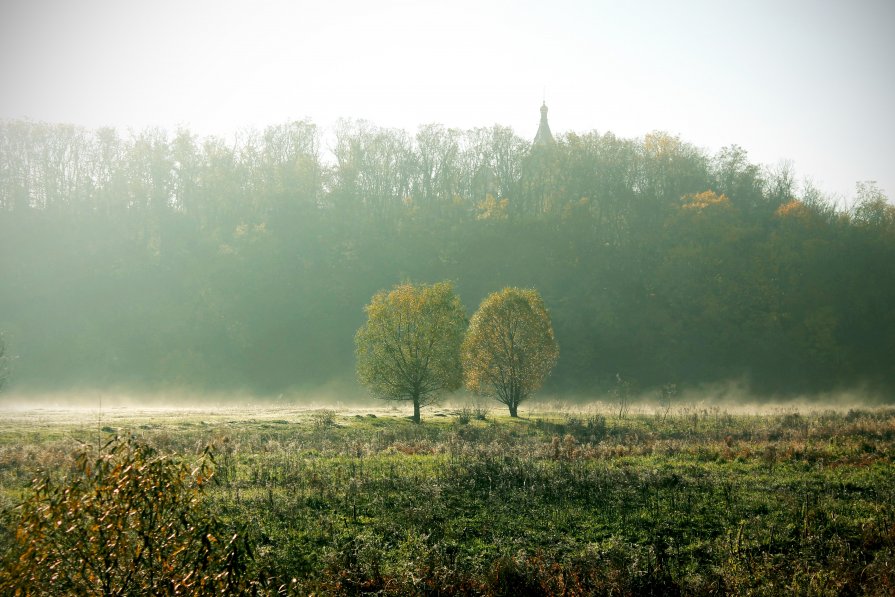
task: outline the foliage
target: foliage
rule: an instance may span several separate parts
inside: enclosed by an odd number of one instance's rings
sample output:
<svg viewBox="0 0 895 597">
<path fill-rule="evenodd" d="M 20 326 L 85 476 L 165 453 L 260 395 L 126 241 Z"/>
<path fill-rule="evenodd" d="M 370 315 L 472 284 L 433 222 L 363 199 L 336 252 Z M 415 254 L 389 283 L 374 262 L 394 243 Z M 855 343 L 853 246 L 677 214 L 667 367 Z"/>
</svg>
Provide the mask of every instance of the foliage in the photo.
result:
<svg viewBox="0 0 895 597">
<path fill-rule="evenodd" d="M 518 406 L 540 387 L 558 359 L 559 352 L 546 306 L 536 290 L 507 287 L 488 296 L 471 319 L 462 347 L 463 365 L 466 387 L 476 393 L 489 396 L 508 406 L 511 417 L 517 416 Z"/>
<path fill-rule="evenodd" d="M 312 420 L 315 428 L 319 430 L 327 429 L 336 425 L 336 412 L 331 409 L 322 409 L 312 414 Z"/>
<path fill-rule="evenodd" d="M 397 285 L 390 292 L 379 291 L 365 309 L 368 319 L 355 335 L 358 379 L 378 397 L 388 400 L 410 400 L 414 407 L 413 421 L 420 422 L 420 407 L 432 403 L 444 392 L 458 389 L 462 382 L 460 347 L 466 323 L 464 309 L 451 284 L 445 281 L 432 285 L 414 285 L 407 283 Z"/>
<path fill-rule="evenodd" d="M 136 594 L 209 595 L 246 591 L 249 587 L 246 571 L 253 554 L 245 536 L 229 530 L 207 510 L 202 497 L 213 473 L 209 451 L 192 470 L 184 462 L 160 455 L 147 445 L 131 439 L 115 440 L 106 445 L 104 453 L 94 459 L 86 449 L 77 457 L 72 474 L 60 481 L 50 472 L 34 482 L 30 494 L 19 507 L 12 546 L 4 556 L 0 582 L 0 590 L 7 595 L 131 595 Z"/>
<path fill-rule="evenodd" d="M 557 136 L 555 145 L 532 152 L 530 142 L 501 126 L 459 131 L 431 124 L 412 133 L 347 120 L 336 128 L 331 157 L 324 150 L 324 132 L 308 121 L 288 122 L 226 140 L 154 129 L 130 132 L 21 121 L 0 122 L 0 325 L 15 341 L 17 387 L 39 391 L 105 386 L 157 391 L 175 388 L 228 391 L 235 387 L 266 395 L 355 379 L 355 354 L 349 341 L 364 320 L 358 309 L 376 291 L 403 279 L 453 280 L 465 304 L 477 304 L 496 287 L 535 287 L 550 301 L 552 323 L 564 353 L 546 384 L 551 393 L 610 391 L 619 372 L 649 393 L 672 380 L 683 389 L 735 378 L 760 395 L 806 394 L 860 386 L 886 398 L 895 386 L 895 276 L 895 208 L 877 185 L 862 182 L 853 196 L 835 202 L 785 168 L 762 169 L 737 145 L 710 154 L 673 135 L 654 132 L 637 139 L 590 131 Z"/>
</svg>

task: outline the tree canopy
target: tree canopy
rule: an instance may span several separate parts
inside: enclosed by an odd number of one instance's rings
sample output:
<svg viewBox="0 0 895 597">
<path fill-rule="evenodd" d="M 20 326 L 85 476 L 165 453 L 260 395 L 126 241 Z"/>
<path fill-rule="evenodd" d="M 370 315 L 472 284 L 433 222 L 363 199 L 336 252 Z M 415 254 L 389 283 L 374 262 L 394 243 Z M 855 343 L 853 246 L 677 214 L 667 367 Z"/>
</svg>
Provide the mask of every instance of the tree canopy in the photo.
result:
<svg viewBox="0 0 895 597">
<path fill-rule="evenodd" d="M 465 311 L 449 282 L 440 282 L 433 285 L 398 284 L 389 292 L 381 291 L 375 294 L 366 309 L 367 320 L 356 333 L 357 374 L 360 381 L 378 397 L 387 400 L 406 400 L 412 402 L 414 409 L 413 418 L 415 422 L 420 422 L 420 407 L 434 402 L 442 392 L 458 389 L 462 383 L 460 348 L 466 324 Z"/>
<path fill-rule="evenodd" d="M 559 350 L 547 310 L 539 294 L 534 290 L 507 287 L 486 297 L 472 318 L 462 348 L 463 367 L 466 387 L 472 392 L 491 397 L 508 406 L 511 417 L 516 417 L 518 406 L 540 387 L 558 359 Z"/>
<path fill-rule="evenodd" d="M 833 202 L 786 167 L 762 168 L 736 145 L 711 154 L 665 132 L 631 139 L 596 131 L 555 134 L 555 144 L 532 151 L 531 143 L 501 125 L 460 131 L 431 124 L 411 133 L 348 120 L 334 130 L 331 156 L 313 122 L 289 122 L 241 134 L 233 140 L 152 129 L 131 132 L 22 121 L 0 123 L 0 328 L 15 340 L 16 370 L 9 388 L 48 391 L 102 386 L 150 390 L 248 391 L 272 396 L 335 382 L 354 384 L 355 357 L 351 341 L 371 294 L 402 279 L 453 280 L 465 304 L 477 304 L 494 289 L 509 286 L 538 288 L 547 302 L 563 357 L 546 383 L 551 392 L 599 394 L 611 390 L 618 374 L 645 390 L 673 383 L 682 388 L 736 379 L 757 394 L 802 394 L 862 386 L 889 397 L 895 382 L 895 279 L 895 209 L 876 185 L 863 183 L 849 203 Z"/>
</svg>

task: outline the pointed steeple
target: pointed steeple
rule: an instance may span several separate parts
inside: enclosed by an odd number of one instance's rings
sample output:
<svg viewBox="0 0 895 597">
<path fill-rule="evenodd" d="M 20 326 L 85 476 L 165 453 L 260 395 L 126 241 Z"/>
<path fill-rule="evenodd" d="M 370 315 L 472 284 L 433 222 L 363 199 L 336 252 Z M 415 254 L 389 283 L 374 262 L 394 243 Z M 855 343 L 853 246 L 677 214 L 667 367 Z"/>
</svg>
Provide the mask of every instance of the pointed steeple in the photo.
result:
<svg viewBox="0 0 895 597">
<path fill-rule="evenodd" d="M 547 118 L 548 109 L 545 102 L 543 102 L 540 111 L 541 115 L 539 127 L 533 142 L 533 146 L 552 146 L 555 142 L 550 129 Z"/>
</svg>

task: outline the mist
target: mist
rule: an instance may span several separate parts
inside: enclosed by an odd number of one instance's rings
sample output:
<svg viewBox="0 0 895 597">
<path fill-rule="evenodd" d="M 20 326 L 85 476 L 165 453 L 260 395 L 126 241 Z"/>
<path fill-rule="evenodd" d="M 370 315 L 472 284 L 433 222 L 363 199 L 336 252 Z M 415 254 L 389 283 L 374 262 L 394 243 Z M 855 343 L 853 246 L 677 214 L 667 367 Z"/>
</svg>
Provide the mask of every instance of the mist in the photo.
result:
<svg viewBox="0 0 895 597">
<path fill-rule="evenodd" d="M 431 124 L 412 132 L 345 120 L 335 131 L 321 131 L 309 121 L 290 122 L 245 134 L 234 144 L 188 132 L 89 130 L 67 125 L 16 121 L 0 123 L 0 327 L 7 350 L 6 403 L 110 404 L 227 403 L 354 404 L 372 400 L 355 380 L 354 336 L 372 294 L 402 281 L 452 281 L 469 315 L 488 294 L 507 285 L 537 289 L 545 299 L 560 348 L 559 361 L 540 396 L 580 405 L 611 396 L 619 379 L 629 383 L 638 402 L 649 403 L 663 386 L 675 384 L 678 401 L 732 405 L 792 400 L 833 405 L 891 403 L 895 384 L 895 275 L 895 210 L 875 185 L 863 185 L 850 211 L 840 210 L 816 188 L 796 184 L 796 172 L 760 168 L 737 146 L 711 154 L 664 132 L 631 139 L 593 132 L 567 133 L 538 146 L 503 126 L 458 131 Z"/>
</svg>

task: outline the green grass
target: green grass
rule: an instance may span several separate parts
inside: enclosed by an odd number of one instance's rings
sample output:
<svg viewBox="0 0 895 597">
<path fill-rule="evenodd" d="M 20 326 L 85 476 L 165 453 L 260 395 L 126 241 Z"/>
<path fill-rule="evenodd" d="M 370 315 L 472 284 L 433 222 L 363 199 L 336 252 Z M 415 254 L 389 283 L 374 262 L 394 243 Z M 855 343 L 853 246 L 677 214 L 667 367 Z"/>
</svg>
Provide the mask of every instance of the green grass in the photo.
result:
<svg viewBox="0 0 895 597">
<path fill-rule="evenodd" d="M 620 419 L 606 410 L 525 411 L 525 418 L 512 419 L 492 410 L 483 421 L 449 409 L 427 413 L 421 426 L 385 409 L 325 411 L 288 408 L 175 411 L 25 412 L 4 418 L 0 428 L 0 494 L 5 510 L 16 504 L 39 468 L 49 468 L 63 476 L 78 445 L 132 432 L 161 449 L 186 455 L 199 453 L 206 444 L 215 445 L 217 482 L 210 499 L 221 517 L 251 530 L 258 569 L 287 592 L 411 594 L 449 593 L 638 594 L 891 594 L 895 581 L 895 408 L 843 412 L 786 410 L 750 415 L 681 406 L 666 413 L 639 413 Z"/>
</svg>

